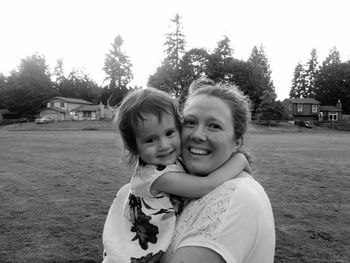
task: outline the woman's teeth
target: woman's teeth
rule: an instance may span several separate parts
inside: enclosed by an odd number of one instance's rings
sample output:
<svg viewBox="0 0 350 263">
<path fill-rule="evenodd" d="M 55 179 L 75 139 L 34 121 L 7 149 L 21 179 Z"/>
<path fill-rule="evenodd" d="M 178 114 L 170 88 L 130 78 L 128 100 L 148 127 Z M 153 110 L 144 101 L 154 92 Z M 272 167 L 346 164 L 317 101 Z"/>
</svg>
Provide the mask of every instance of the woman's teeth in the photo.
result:
<svg viewBox="0 0 350 263">
<path fill-rule="evenodd" d="M 208 151 L 206 150 L 200 149 L 190 148 L 189 151 L 194 154 L 203 155 L 209 154 L 208 153 Z"/>
</svg>

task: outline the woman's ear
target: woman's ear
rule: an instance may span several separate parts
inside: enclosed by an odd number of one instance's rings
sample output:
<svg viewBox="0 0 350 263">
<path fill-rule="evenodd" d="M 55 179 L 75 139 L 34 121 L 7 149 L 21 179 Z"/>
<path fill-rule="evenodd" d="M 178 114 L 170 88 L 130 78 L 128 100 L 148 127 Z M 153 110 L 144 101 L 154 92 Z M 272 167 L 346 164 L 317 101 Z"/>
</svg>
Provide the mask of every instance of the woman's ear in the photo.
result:
<svg viewBox="0 0 350 263">
<path fill-rule="evenodd" d="M 243 138 L 242 137 L 238 139 L 235 139 L 236 143 L 236 144 L 238 148 L 242 146 L 243 142 Z"/>
<path fill-rule="evenodd" d="M 242 145 L 242 140 L 240 139 L 234 139 L 235 145 L 233 147 L 233 152 L 237 152 L 238 150 Z"/>
</svg>

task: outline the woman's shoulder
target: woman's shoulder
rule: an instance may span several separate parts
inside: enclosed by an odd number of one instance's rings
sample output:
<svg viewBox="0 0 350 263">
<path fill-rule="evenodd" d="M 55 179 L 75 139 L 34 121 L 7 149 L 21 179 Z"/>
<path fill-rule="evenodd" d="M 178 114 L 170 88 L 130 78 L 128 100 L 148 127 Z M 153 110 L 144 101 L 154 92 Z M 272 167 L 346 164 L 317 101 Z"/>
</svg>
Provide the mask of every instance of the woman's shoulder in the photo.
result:
<svg viewBox="0 0 350 263">
<path fill-rule="evenodd" d="M 270 202 L 263 188 L 256 180 L 251 177 L 241 177 L 239 178 L 232 179 L 224 183 L 206 195 L 201 198 L 190 203 L 188 209 L 192 213 L 196 210 L 200 213 L 211 210 L 219 215 L 223 216 L 226 214 L 235 213 L 237 209 L 247 210 L 248 211 L 252 209 L 255 210 L 263 203 L 266 205 L 270 205 Z"/>
</svg>

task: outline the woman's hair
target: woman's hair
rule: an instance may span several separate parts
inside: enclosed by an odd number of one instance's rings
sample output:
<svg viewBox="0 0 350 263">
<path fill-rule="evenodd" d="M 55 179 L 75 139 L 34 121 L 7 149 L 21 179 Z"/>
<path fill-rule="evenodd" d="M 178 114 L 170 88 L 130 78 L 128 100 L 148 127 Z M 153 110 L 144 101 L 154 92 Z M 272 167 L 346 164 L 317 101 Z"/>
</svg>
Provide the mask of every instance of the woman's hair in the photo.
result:
<svg viewBox="0 0 350 263">
<path fill-rule="evenodd" d="M 139 89 L 129 92 L 123 100 L 118 108 L 118 111 L 114 119 L 114 124 L 119 131 L 124 144 L 125 155 L 127 163 L 132 164 L 138 157 L 138 150 L 136 142 L 136 135 L 135 131 L 138 127 L 139 121 L 144 121 L 143 114 L 151 114 L 158 117 L 158 120 L 161 121 L 162 116 L 167 115 L 165 114 L 173 115 L 175 120 L 176 127 L 180 132 L 181 124 L 180 114 L 178 108 L 177 101 L 168 94 L 162 91 L 152 88 L 148 88 L 146 89 Z"/>
<path fill-rule="evenodd" d="M 235 85 L 221 82 L 216 84 L 211 80 L 206 78 L 200 78 L 192 83 L 189 88 L 189 95 L 187 99 L 188 100 L 192 97 L 202 94 L 215 97 L 220 99 L 227 104 L 231 112 L 232 118 L 232 122 L 234 129 L 234 139 L 243 144 L 244 140 L 243 136 L 246 132 L 248 128 L 249 111 L 250 105 L 250 101 L 248 97 L 244 95 L 242 91 Z"/>
</svg>

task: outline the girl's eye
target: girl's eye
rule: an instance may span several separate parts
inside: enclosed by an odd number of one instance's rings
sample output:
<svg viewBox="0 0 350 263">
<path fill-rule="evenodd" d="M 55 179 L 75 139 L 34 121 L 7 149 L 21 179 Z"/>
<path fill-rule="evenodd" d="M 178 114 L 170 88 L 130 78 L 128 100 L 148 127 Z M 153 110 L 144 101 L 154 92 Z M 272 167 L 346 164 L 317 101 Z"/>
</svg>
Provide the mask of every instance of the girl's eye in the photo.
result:
<svg viewBox="0 0 350 263">
<path fill-rule="evenodd" d="M 167 131 L 166 136 L 169 136 L 167 137 L 174 135 L 175 134 L 175 130 L 169 130 L 171 131 Z"/>
<path fill-rule="evenodd" d="M 145 140 L 145 143 L 152 143 L 156 141 L 156 138 L 147 138 L 149 139 Z"/>
</svg>

